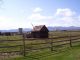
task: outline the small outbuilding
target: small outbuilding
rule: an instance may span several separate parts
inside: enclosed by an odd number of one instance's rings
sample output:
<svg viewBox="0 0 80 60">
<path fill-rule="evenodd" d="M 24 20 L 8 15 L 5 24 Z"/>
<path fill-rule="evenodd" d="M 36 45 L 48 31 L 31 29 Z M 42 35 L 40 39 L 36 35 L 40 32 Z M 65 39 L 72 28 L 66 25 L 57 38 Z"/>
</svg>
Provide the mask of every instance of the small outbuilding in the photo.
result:
<svg viewBox="0 0 80 60">
<path fill-rule="evenodd" d="M 18 30 L 18 34 L 21 35 L 23 34 L 23 28 L 19 28 Z"/>
<path fill-rule="evenodd" d="M 11 36 L 11 33 L 9 32 L 3 32 L 2 35 L 5 36 Z"/>
<path fill-rule="evenodd" d="M 2 32 L 1 34 L 4 36 L 14 36 L 18 34 L 18 32 Z"/>
<path fill-rule="evenodd" d="M 38 26 L 34 26 L 32 31 L 31 34 L 32 38 L 48 38 L 49 33 L 48 35 L 48 33 L 49 31 L 45 25 L 40 25 Z"/>
<path fill-rule="evenodd" d="M 2 35 L 2 32 L 0 32 L 0 35 Z"/>
</svg>

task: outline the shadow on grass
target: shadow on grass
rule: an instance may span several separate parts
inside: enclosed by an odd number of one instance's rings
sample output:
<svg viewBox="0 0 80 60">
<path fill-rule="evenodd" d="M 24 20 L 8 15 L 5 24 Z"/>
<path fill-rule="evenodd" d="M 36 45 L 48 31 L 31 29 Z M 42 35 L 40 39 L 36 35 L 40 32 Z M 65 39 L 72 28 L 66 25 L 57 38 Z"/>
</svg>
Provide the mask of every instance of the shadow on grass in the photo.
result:
<svg viewBox="0 0 80 60">
<path fill-rule="evenodd" d="M 46 52 L 34 54 L 32 55 L 26 55 L 26 57 L 30 58 L 34 60 L 34 59 L 37 60 L 41 60 L 41 58 L 45 58 L 51 56 L 58 54 L 62 52 L 65 52 L 66 50 L 67 49 L 63 50 L 55 50 Z"/>
<path fill-rule="evenodd" d="M 46 49 L 46 50 L 35 51 L 34 53 L 34 51 L 32 52 L 26 53 L 26 55 L 27 56 L 23 57 L 17 59 L 13 59 L 14 60 L 41 60 L 51 56 L 55 56 L 59 54 L 62 54 L 62 56 L 66 55 L 69 55 L 66 53 L 71 53 L 72 54 L 71 50 L 72 51 L 76 51 L 77 48 L 80 48 L 80 45 L 75 45 L 77 46 L 73 46 L 71 49 L 71 47 L 67 47 L 66 49 L 66 47 L 61 49 L 56 49 L 52 51 Z M 62 58 L 63 58 L 64 57 L 62 57 Z M 12 60 L 12 59 L 11 59 L 11 60 Z"/>
</svg>

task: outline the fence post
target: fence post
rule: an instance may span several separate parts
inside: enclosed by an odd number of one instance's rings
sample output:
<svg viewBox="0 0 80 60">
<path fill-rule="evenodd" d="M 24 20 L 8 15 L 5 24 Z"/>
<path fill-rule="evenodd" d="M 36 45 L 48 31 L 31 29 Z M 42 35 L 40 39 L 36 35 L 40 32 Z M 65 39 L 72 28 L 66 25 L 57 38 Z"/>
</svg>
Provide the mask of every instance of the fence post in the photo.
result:
<svg viewBox="0 0 80 60">
<path fill-rule="evenodd" d="M 26 56 L 25 51 L 25 35 L 23 33 L 22 37 L 23 35 L 23 56 L 25 57 Z"/>
<path fill-rule="evenodd" d="M 52 39 L 50 43 L 51 47 L 50 46 L 51 50 L 52 52 L 53 50 L 53 41 Z"/>
<path fill-rule="evenodd" d="M 72 47 L 72 41 L 71 32 L 70 35 L 70 47 Z"/>
</svg>

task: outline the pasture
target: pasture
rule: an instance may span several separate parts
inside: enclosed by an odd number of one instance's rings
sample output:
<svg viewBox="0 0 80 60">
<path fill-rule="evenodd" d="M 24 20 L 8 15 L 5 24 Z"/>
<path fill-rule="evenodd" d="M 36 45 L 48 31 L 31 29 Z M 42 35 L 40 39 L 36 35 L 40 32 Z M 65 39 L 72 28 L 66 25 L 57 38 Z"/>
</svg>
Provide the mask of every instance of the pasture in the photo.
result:
<svg viewBox="0 0 80 60">
<path fill-rule="evenodd" d="M 78 50 L 80 50 L 80 31 L 52 31 L 54 32 L 49 32 L 49 38 L 45 39 L 32 39 L 34 38 L 30 39 L 25 38 L 21 35 L 9 36 L 0 36 L 0 53 L 2 60 L 10 59 L 10 60 L 14 59 L 12 60 L 24 60 L 22 59 L 27 60 L 54 60 L 52 59 L 57 60 L 61 60 L 59 59 L 63 60 L 62 59 L 64 60 L 69 59 L 71 60 L 73 56 L 79 52 Z M 72 54 L 72 56 L 68 57 L 68 54 Z M 77 57 L 76 55 L 75 59 Z M 79 53 L 78 55 L 80 56 Z M 26 57 L 21 57 L 24 56 Z M 71 53 L 68 53 L 69 52 Z"/>
<path fill-rule="evenodd" d="M 71 48 L 67 48 L 63 50 L 55 52 L 53 51 L 54 52 L 49 51 L 45 52 L 47 51 L 39 52 L 35 53 L 34 55 L 30 55 L 25 57 L 20 57 L 8 59 L 9 60 L 80 60 L 80 52 L 79 54 L 80 50 L 80 45 L 76 46 L 75 46 Z"/>
</svg>

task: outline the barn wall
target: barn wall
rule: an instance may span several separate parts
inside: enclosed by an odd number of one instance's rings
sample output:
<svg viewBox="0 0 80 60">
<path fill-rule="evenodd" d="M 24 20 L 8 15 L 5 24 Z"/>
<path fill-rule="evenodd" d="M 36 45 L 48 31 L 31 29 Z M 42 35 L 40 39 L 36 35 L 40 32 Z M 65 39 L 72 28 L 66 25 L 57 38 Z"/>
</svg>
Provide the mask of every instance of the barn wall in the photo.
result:
<svg viewBox="0 0 80 60">
<path fill-rule="evenodd" d="M 49 32 L 46 26 L 44 25 L 40 26 L 35 26 L 31 33 L 26 35 L 28 36 L 26 37 L 35 38 L 48 38 L 48 32 Z"/>
<path fill-rule="evenodd" d="M 48 38 L 48 32 L 41 31 L 43 32 L 40 33 L 40 37 L 43 38 Z"/>
<path fill-rule="evenodd" d="M 40 38 L 40 32 L 35 32 L 37 31 L 31 33 L 33 39 L 34 38 Z"/>
<path fill-rule="evenodd" d="M 42 32 L 32 32 L 32 37 L 35 38 L 48 38 L 48 32 L 40 31 Z"/>
</svg>

